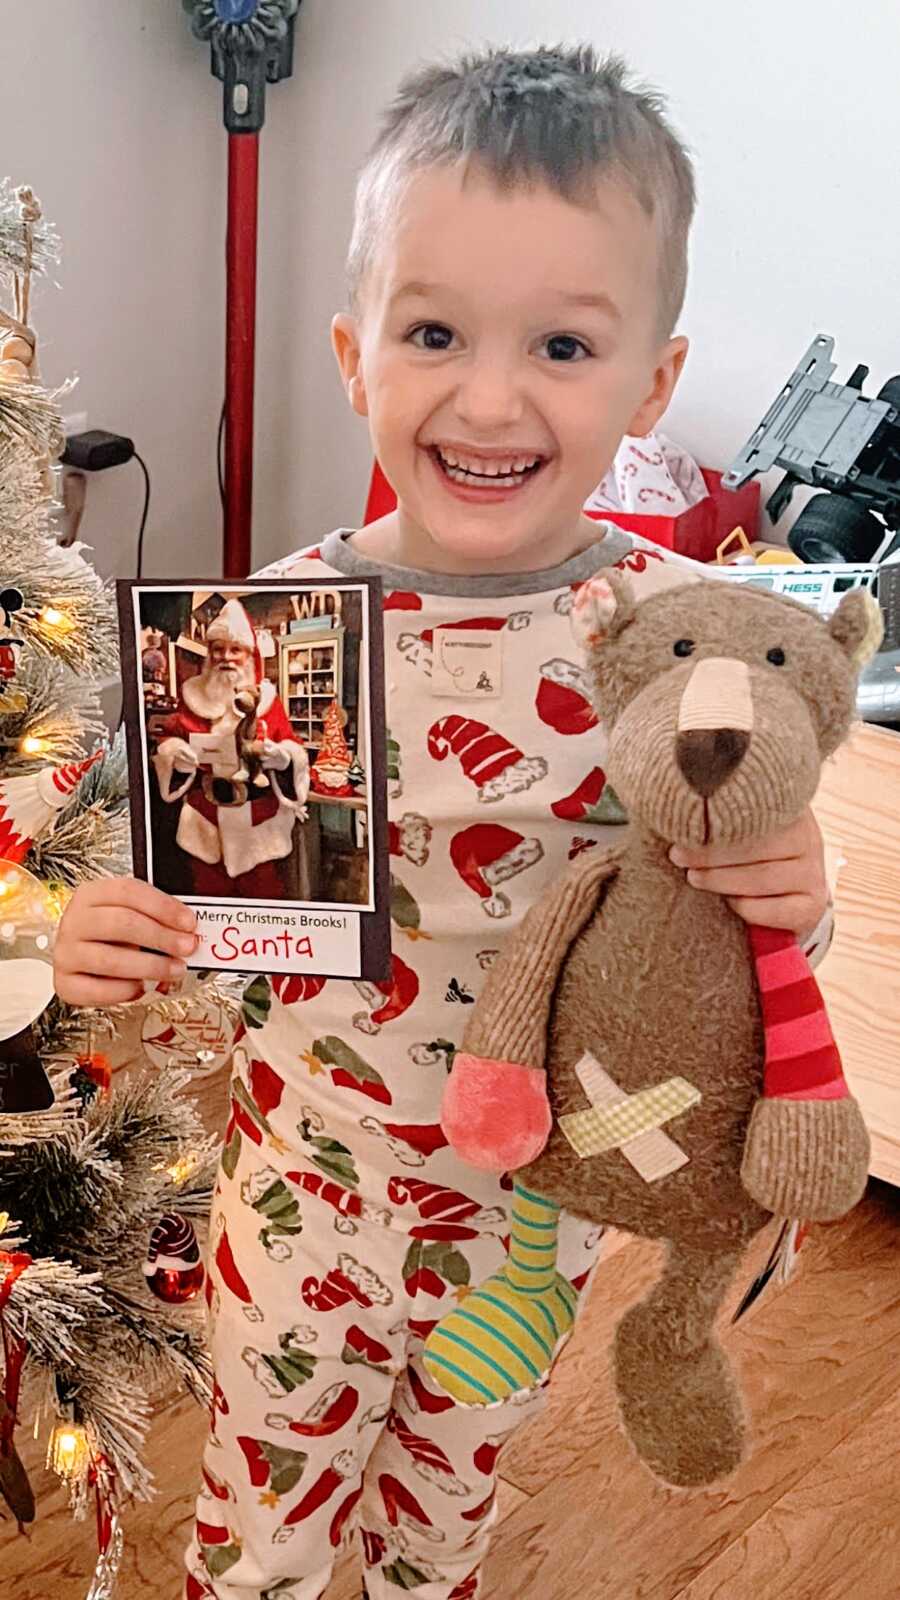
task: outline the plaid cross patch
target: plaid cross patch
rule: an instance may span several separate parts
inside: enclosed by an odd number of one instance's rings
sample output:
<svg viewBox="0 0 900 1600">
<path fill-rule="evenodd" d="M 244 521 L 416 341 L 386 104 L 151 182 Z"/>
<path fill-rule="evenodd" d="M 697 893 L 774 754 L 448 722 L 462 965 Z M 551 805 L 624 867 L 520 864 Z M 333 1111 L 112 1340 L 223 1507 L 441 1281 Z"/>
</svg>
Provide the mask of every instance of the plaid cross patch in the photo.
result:
<svg viewBox="0 0 900 1600">
<path fill-rule="evenodd" d="M 664 1124 L 700 1102 L 700 1092 L 685 1079 L 677 1076 L 632 1095 L 625 1095 L 594 1058 L 587 1053 L 575 1070 L 591 1103 L 590 1109 L 560 1117 L 560 1128 L 581 1160 L 619 1148 L 646 1181 L 651 1182 L 685 1164 L 688 1158 L 662 1130 Z"/>
</svg>

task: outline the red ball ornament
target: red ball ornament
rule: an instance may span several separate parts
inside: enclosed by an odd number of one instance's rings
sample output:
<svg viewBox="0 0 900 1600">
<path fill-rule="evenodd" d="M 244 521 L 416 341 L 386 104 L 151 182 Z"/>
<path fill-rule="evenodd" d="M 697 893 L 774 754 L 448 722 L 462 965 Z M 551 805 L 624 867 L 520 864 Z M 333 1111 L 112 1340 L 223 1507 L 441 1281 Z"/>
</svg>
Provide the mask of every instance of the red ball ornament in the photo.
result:
<svg viewBox="0 0 900 1600">
<path fill-rule="evenodd" d="M 111 1091 L 112 1067 L 108 1057 L 103 1052 L 95 1051 L 77 1056 L 76 1086 L 86 1102 L 99 1094 L 102 1099 L 108 1099 Z"/>
<path fill-rule="evenodd" d="M 153 1228 L 143 1269 L 149 1289 L 162 1302 L 172 1305 L 182 1304 L 196 1297 L 203 1285 L 205 1274 L 196 1233 L 190 1221 L 178 1213 L 168 1213 Z"/>
</svg>

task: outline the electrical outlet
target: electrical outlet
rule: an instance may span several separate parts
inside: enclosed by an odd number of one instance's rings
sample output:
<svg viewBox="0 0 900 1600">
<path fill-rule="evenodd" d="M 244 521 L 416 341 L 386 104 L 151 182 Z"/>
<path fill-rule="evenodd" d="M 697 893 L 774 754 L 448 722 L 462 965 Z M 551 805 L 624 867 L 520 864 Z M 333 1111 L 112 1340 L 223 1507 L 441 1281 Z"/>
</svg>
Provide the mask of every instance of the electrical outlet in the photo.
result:
<svg viewBox="0 0 900 1600">
<path fill-rule="evenodd" d="M 67 438 L 73 435 L 87 431 L 88 427 L 88 415 L 86 411 L 63 415 L 62 420 L 64 432 Z"/>
</svg>

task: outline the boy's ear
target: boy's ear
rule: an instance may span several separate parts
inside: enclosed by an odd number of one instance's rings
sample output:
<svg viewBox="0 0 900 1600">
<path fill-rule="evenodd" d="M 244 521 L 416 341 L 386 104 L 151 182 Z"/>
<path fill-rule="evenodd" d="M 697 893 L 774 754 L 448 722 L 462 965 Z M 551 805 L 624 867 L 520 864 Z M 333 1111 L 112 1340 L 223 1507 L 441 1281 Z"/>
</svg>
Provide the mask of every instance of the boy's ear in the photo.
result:
<svg viewBox="0 0 900 1600">
<path fill-rule="evenodd" d="M 644 436 L 651 432 L 668 407 L 688 354 L 689 344 L 685 337 L 679 336 L 668 341 L 659 353 L 653 376 L 652 388 L 635 413 L 626 431 L 630 435 L 638 437 Z"/>
<path fill-rule="evenodd" d="M 334 317 L 331 331 L 333 348 L 347 395 L 352 407 L 357 414 L 364 417 L 368 415 L 368 405 L 361 365 L 361 351 L 357 319 L 348 313 L 340 313 Z"/>
</svg>

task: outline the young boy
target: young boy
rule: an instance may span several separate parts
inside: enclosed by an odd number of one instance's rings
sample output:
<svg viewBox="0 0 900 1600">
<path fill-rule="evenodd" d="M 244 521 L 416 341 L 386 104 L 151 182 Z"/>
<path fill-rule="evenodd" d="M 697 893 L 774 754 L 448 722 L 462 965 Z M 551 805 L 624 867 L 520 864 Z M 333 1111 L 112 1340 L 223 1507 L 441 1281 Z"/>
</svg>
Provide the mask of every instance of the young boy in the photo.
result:
<svg viewBox="0 0 900 1600">
<path fill-rule="evenodd" d="M 214 1208 L 210 1257 L 216 1399 L 186 1593 L 190 1600 L 316 1600 L 326 1590 L 337 1548 L 359 1520 L 370 1600 L 406 1591 L 425 1600 L 475 1600 L 493 1521 L 498 1450 L 514 1429 L 535 1416 L 541 1392 L 493 1410 L 464 1410 L 433 1391 L 420 1364 L 421 1341 L 443 1312 L 502 1263 L 508 1189 L 455 1159 L 438 1124 L 447 1067 L 490 963 L 529 905 L 578 853 L 614 838 L 615 801 L 603 791 L 602 746 L 566 620 L 576 587 L 603 566 L 626 566 L 640 595 L 691 576 L 676 561 L 580 514 L 625 433 L 647 433 L 665 411 L 686 355 L 686 340 L 671 335 L 682 304 L 693 197 L 692 169 L 653 95 L 628 89 L 622 67 L 583 49 L 487 54 L 417 73 L 402 86 L 360 180 L 350 261 L 351 313 L 334 319 L 334 348 L 352 408 L 368 421 L 374 449 L 398 496 L 398 510 L 363 531 L 332 533 L 317 550 L 286 557 L 269 576 L 380 574 L 384 582 L 389 726 L 397 758 L 390 789 L 394 954 L 389 994 L 362 983 L 273 978 L 270 1007 L 235 1049 L 232 1115 Z M 144 980 L 176 976 L 193 944 L 191 912 L 144 884 L 105 880 L 75 895 L 57 941 L 58 990 L 70 1003 L 103 1004 L 137 996 Z M 749 850 L 680 857 L 696 884 L 728 896 L 739 915 L 809 935 L 827 909 L 821 840 L 811 817 Z M 597 1231 L 567 1220 L 560 1267 L 582 1288 L 597 1258 Z M 448 673 L 447 645 L 463 634 L 479 647 L 480 672 L 462 694 Z"/>
</svg>

